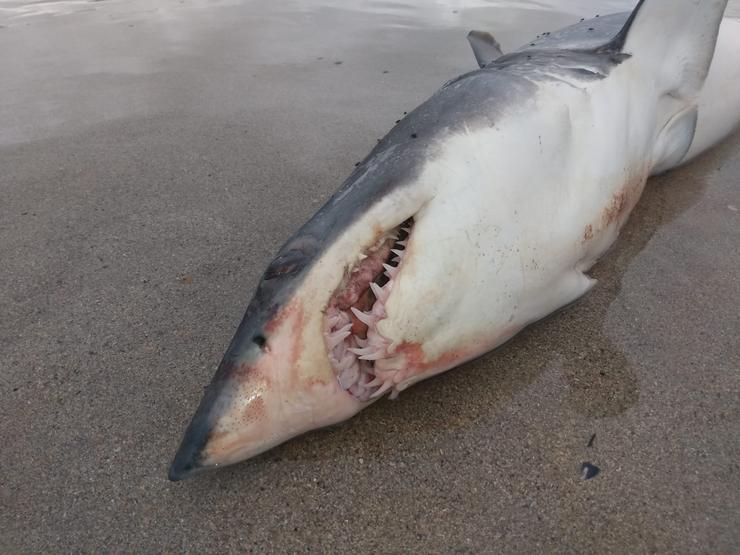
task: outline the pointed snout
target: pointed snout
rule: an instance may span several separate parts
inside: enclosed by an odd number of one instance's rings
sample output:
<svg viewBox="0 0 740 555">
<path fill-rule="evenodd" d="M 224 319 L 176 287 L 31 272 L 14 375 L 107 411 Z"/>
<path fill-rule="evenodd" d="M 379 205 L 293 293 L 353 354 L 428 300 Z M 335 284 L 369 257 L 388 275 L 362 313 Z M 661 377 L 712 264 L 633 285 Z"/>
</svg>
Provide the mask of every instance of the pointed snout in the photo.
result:
<svg viewBox="0 0 740 555">
<path fill-rule="evenodd" d="M 231 373 L 229 368 L 224 368 L 227 363 L 223 362 L 213 381 L 206 390 L 203 398 L 184 435 L 178 450 L 170 467 L 168 477 L 172 481 L 178 481 L 193 476 L 213 466 L 212 457 L 208 455 L 212 450 L 210 442 L 223 416 L 229 412 L 234 399 L 239 395 L 239 389 L 236 385 L 234 379 L 227 375 Z"/>
<path fill-rule="evenodd" d="M 206 391 L 199 407 L 189 424 L 169 471 L 169 480 L 178 481 L 215 467 L 236 463 L 258 454 L 291 437 L 291 429 L 284 417 L 281 405 L 291 392 L 283 391 L 281 386 L 264 374 L 264 361 L 232 363 L 224 361 L 211 384 Z"/>
<path fill-rule="evenodd" d="M 333 374 L 320 367 L 310 374 L 302 374 L 299 367 L 280 370 L 272 364 L 268 356 L 262 356 L 257 364 L 242 364 L 231 370 L 226 378 L 221 380 L 217 377 L 206 392 L 201 404 L 186 431 L 169 471 L 169 479 L 175 482 L 209 469 L 232 464 L 248 459 L 305 432 L 345 420 L 360 410 L 364 406 L 341 389 Z"/>
<path fill-rule="evenodd" d="M 174 482 L 179 481 L 192 476 L 196 474 L 203 469 L 197 462 L 198 453 L 199 449 L 196 448 L 197 443 L 193 442 L 183 442 L 174 459 L 170 467 L 168 474 L 168 479 Z"/>
<path fill-rule="evenodd" d="M 208 469 L 240 462 L 263 452 L 289 439 L 308 431 L 340 422 L 355 414 L 365 406 L 341 388 L 328 360 L 319 325 L 311 325 L 299 303 L 294 303 L 279 310 L 256 341 L 254 335 L 238 332 L 186 431 L 169 471 L 169 479 L 175 481 L 189 477 Z"/>
<path fill-rule="evenodd" d="M 205 444 L 209 432 L 207 427 L 201 426 L 202 433 L 193 430 L 194 426 L 191 424 L 186 433 L 171 465 L 168 474 L 168 479 L 172 481 L 178 481 L 193 476 L 206 468 L 201 465 L 199 461 L 202 448 Z"/>
</svg>

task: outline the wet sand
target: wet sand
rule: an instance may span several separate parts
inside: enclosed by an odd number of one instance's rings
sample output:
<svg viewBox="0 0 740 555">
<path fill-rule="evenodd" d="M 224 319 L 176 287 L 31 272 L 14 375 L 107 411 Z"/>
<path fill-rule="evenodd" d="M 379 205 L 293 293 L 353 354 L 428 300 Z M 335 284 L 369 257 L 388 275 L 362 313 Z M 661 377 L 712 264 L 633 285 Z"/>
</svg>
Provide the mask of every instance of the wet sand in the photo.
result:
<svg viewBox="0 0 740 555">
<path fill-rule="evenodd" d="M 414 107 L 448 79 L 476 66 L 464 36 L 469 28 L 489 29 L 510 49 L 539 33 L 593 15 L 592 2 L 560 2 L 561 12 L 514 2 L 438 2 L 422 11 L 407 3 L 365 2 L 362 9 L 347 9 L 338 1 L 315 3 L 160 2 L 155 11 L 144 2 L 6 2 L 0 2 L 0 350 L 0 552 L 76 551 L 195 552 L 630 552 L 734 553 L 740 544 L 740 151 L 740 134 L 687 167 L 651 181 L 616 246 L 592 273 L 601 283 L 583 301 L 528 329 L 500 350 L 373 406 L 342 426 L 306 435 L 242 464 L 177 484 L 166 481 L 167 465 L 265 266 L 281 243 L 316 210 L 401 113 Z M 592 480 L 580 477 L 584 461 L 601 469 Z M 600 2 L 603 14 L 632 2 Z"/>
</svg>

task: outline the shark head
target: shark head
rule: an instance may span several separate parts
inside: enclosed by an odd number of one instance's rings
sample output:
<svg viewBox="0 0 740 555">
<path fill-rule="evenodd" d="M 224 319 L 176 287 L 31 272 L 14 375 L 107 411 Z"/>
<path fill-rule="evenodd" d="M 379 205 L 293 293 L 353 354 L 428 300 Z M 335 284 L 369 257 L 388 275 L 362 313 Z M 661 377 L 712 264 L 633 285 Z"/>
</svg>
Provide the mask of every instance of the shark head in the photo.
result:
<svg viewBox="0 0 740 555">
<path fill-rule="evenodd" d="M 180 480 L 207 469 L 245 460 L 304 432 L 346 420 L 388 391 L 394 386 L 374 369 L 379 360 L 386 357 L 393 338 L 380 336 L 377 323 L 388 317 L 384 308 L 413 242 L 414 215 L 432 198 L 433 187 L 418 180 L 418 173 L 429 144 L 401 123 L 360 165 L 328 203 L 286 243 L 264 273 L 243 318 L 187 430 L 168 474 L 171 480 Z"/>
<path fill-rule="evenodd" d="M 471 127 L 490 128 L 513 108 L 523 108 L 536 89 L 529 81 L 479 69 L 451 82 L 400 121 L 363 160 L 334 195 L 281 249 L 264 273 L 243 318 L 187 430 L 170 469 L 169 479 L 179 480 L 204 470 L 244 460 L 305 432 L 346 420 L 385 394 L 394 395 L 416 381 L 452 367 L 486 351 L 470 333 L 471 325 L 449 326 L 450 310 L 466 292 L 455 283 L 460 277 L 449 270 L 451 252 L 448 232 L 465 233 L 465 215 L 461 210 L 454 224 L 439 225 L 438 212 L 465 182 L 448 156 L 450 137 L 467 137 Z"/>
</svg>

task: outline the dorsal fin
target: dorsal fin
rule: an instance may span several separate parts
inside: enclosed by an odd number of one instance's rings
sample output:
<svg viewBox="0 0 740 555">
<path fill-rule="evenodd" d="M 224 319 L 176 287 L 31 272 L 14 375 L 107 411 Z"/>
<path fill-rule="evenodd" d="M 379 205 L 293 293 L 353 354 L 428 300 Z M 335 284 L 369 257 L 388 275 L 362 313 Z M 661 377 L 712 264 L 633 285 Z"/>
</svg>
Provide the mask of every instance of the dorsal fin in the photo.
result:
<svg viewBox="0 0 740 555">
<path fill-rule="evenodd" d="M 490 33 L 483 31 L 472 30 L 468 33 L 467 38 L 473 50 L 475 56 L 480 68 L 482 68 L 499 57 L 503 55 L 500 45 Z"/>
</svg>

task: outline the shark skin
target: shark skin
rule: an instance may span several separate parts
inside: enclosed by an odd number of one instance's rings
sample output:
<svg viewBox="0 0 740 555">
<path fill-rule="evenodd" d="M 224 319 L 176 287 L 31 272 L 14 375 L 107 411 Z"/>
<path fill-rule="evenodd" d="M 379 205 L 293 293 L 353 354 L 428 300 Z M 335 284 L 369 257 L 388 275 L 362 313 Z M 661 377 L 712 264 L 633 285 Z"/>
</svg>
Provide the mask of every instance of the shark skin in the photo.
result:
<svg viewBox="0 0 740 555">
<path fill-rule="evenodd" d="M 415 383 L 452 368 L 497 347 L 530 324 L 583 296 L 595 283 L 585 272 L 610 248 L 635 205 L 650 174 L 674 167 L 720 140 L 729 130 L 712 111 L 715 88 L 701 100 L 726 0 L 642 0 L 627 18 L 601 39 L 584 46 L 573 31 L 547 36 L 545 42 L 505 55 L 451 81 L 401 121 L 360 164 L 328 202 L 282 248 L 264 274 L 229 347 L 184 436 L 168 475 L 176 481 L 203 471 L 247 459 L 300 434 L 345 420 L 386 394 L 394 396 Z M 731 52 L 723 52 L 718 71 L 735 75 Z M 740 107 L 725 103 L 726 119 L 738 120 Z M 696 129 L 707 121 L 699 146 L 692 147 Z M 736 86 L 717 75 L 712 87 Z M 731 49 L 738 43 L 734 38 L 719 44 Z"/>
<path fill-rule="evenodd" d="M 740 124 L 740 64 L 737 59 L 740 54 L 740 19 L 724 18 L 721 23 L 714 54 L 707 77 L 699 95 L 697 128 L 689 150 L 685 157 L 681 160 L 680 165 L 687 163 L 706 151 L 732 133 Z M 543 34 L 519 50 L 548 49 L 590 49 L 597 48 L 607 42 L 619 32 L 628 20 L 631 12 L 621 12 L 583 21 L 557 31 Z M 493 37 L 489 36 L 489 43 L 498 44 Z M 488 64 L 500 56 L 490 56 Z M 484 33 L 472 31 L 478 37 Z"/>
</svg>

